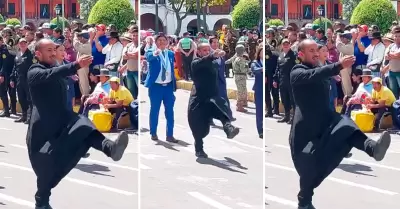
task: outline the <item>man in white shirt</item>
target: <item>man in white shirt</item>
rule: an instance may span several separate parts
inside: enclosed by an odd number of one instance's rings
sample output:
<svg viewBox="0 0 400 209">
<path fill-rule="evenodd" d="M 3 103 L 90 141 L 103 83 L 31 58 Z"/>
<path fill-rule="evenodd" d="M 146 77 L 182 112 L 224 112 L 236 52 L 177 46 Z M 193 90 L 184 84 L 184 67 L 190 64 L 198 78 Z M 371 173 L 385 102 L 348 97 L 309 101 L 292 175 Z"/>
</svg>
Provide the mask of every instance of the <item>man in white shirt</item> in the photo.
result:
<svg viewBox="0 0 400 209">
<path fill-rule="evenodd" d="M 109 43 L 102 49 L 102 53 L 106 55 L 105 63 L 104 64 L 105 68 L 109 69 L 110 71 L 111 76 L 113 76 L 118 77 L 118 73 L 117 71 L 119 64 L 120 61 L 122 57 L 123 46 L 120 41 L 119 38 L 118 32 L 110 32 Z"/>
<path fill-rule="evenodd" d="M 178 140 L 175 139 L 173 135 L 174 123 L 174 109 L 175 97 L 174 92 L 176 88 L 176 80 L 174 74 L 174 52 L 173 52 L 167 48 L 168 44 L 168 39 L 165 34 L 160 34 L 156 36 L 155 40 L 157 48 L 146 52 L 146 59 L 149 64 L 149 67 L 145 83 L 145 87 L 147 87 L 149 92 L 150 106 L 150 118 L 149 116 L 151 140 L 158 141 L 157 129 L 161 104 L 162 102 L 164 105 L 165 113 L 167 124 L 167 132 L 166 141 L 174 143 L 178 143 Z"/>
<path fill-rule="evenodd" d="M 378 77 L 380 77 L 380 68 L 384 58 L 385 50 L 386 48 L 382 42 L 381 32 L 373 32 L 370 38 L 371 40 L 371 44 L 366 48 L 364 52 L 368 57 L 367 63 L 366 67 L 372 71 L 373 76 Z"/>
</svg>

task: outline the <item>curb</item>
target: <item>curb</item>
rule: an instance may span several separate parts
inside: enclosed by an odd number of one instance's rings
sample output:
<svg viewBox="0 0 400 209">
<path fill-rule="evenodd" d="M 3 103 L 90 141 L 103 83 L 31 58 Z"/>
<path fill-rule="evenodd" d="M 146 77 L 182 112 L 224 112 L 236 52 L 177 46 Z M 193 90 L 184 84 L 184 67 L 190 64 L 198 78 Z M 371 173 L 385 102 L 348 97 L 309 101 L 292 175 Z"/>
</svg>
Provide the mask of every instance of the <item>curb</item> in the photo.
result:
<svg viewBox="0 0 400 209">
<path fill-rule="evenodd" d="M 192 82 L 188 81 L 181 80 L 176 82 L 177 84 L 177 89 L 188 90 L 186 91 L 191 91 L 193 84 Z M 237 96 L 237 90 L 235 89 L 227 89 L 227 91 L 228 99 L 232 99 L 236 100 Z M 252 91 L 248 91 L 247 96 L 248 94 L 248 101 L 253 102 L 254 102 L 254 92 Z"/>
<path fill-rule="evenodd" d="M 22 113 L 21 107 L 18 101 L 17 100 L 16 110 L 17 108 L 17 113 Z M 74 112 L 78 112 L 80 107 L 79 105 L 75 105 L 73 108 Z M 0 110 L 3 110 L 3 104 L 0 99 Z"/>
</svg>

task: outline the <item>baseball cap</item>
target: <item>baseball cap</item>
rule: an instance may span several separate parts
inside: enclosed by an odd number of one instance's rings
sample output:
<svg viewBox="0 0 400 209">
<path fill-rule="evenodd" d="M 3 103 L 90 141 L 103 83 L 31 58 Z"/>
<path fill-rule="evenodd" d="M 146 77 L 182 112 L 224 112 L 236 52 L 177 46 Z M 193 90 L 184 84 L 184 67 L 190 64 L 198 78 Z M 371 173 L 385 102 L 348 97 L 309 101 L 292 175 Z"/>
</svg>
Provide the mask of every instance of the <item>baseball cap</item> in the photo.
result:
<svg viewBox="0 0 400 209">
<path fill-rule="evenodd" d="M 282 42 L 282 44 L 286 43 L 290 43 L 289 39 L 283 39 Z"/>
<path fill-rule="evenodd" d="M 368 26 L 366 25 L 362 25 L 358 27 L 360 28 L 365 32 L 369 31 L 368 30 Z"/>
<path fill-rule="evenodd" d="M 112 79 L 111 77 L 109 81 L 111 82 L 115 82 L 120 83 L 120 79 L 117 77 L 112 77 Z"/>
<path fill-rule="evenodd" d="M 96 26 L 96 29 L 99 29 L 105 31 L 106 30 L 106 26 L 104 24 L 100 24 Z"/>
<path fill-rule="evenodd" d="M 380 77 L 376 77 L 372 79 L 372 82 L 378 83 L 382 84 L 382 79 Z"/>
<path fill-rule="evenodd" d="M 27 43 L 27 40 L 24 38 L 20 38 L 22 39 L 19 39 L 18 43 L 25 42 Z"/>
<path fill-rule="evenodd" d="M 50 29 L 50 23 L 43 23 L 42 26 L 43 29 Z"/>
</svg>

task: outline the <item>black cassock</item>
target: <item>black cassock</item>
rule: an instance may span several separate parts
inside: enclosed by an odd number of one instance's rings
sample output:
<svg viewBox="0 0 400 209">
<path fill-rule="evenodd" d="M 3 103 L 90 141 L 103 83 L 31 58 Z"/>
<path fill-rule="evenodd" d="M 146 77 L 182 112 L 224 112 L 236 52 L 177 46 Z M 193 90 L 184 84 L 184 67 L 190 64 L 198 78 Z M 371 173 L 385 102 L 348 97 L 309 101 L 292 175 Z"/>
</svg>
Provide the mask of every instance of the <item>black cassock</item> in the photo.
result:
<svg viewBox="0 0 400 209">
<path fill-rule="evenodd" d="M 191 95 L 189 99 L 188 112 L 188 121 L 193 135 L 195 139 L 202 139 L 208 135 L 210 128 L 210 121 L 214 118 L 223 121 L 230 121 L 228 101 L 219 96 L 218 83 L 218 71 L 213 67 L 213 63 L 217 58 L 211 55 L 200 58 L 198 57 L 193 60 L 192 65 L 192 74 L 193 86 L 191 91 Z"/>
<path fill-rule="evenodd" d="M 89 150 L 90 144 L 85 139 L 94 132 L 98 132 L 90 120 L 73 112 L 67 107 L 66 88 L 65 78 L 75 74 L 80 67 L 77 63 L 72 63 L 57 67 L 53 67 L 39 63 L 31 66 L 28 72 L 28 80 L 33 106 L 32 114 L 27 134 L 27 141 L 29 156 L 33 169 L 37 177 L 37 183 L 38 191 L 35 196 L 37 202 L 48 202 L 46 195 L 50 196 L 50 190 L 56 186 L 76 165 L 84 154 Z"/>
<path fill-rule="evenodd" d="M 313 189 L 319 186 L 324 179 L 339 165 L 342 160 L 350 151 L 352 147 L 350 140 L 354 134 L 364 135 L 350 118 L 341 115 L 331 110 L 329 103 L 329 78 L 338 74 L 342 68 L 340 64 L 336 63 L 316 68 L 302 64 L 296 65 L 291 72 L 290 79 L 292 87 L 295 104 L 295 113 L 289 139 L 290 143 L 292 158 L 296 169 L 300 177 L 300 185 L 299 202 L 303 195 L 310 199 L 313 194 Z M 300 194 L 303 192 L 312 194 Z"/>
</svg>

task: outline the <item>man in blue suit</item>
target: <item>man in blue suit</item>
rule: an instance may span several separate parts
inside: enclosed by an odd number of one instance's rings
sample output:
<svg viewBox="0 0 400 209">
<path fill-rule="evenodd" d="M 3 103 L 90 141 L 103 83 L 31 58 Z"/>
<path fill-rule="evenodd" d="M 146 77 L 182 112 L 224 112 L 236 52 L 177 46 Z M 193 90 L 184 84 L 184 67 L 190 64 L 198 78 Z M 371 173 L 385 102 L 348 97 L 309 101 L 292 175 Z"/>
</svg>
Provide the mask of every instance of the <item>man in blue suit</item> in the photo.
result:
<svg viewBox="0 0 400 209">
<path fill-rule="evenodd" d="M 158 141 L 157 131 L 158 121 L 161 102 L 163 102 L 165 111 L 165 115 L 167 122 L 167 126 L 166 141 L 174 143 L 178 143 L 178 140 L 175 139 L 173 135 L 174 123 L 174 109 L 175 97 L 174 93 L 176 89 L 176 80 L 174 74 L 174 53 L 167 48 L 168 44 L 168 38 L 163 34 L 161 33 L 156 36 L 155 40 L 157 48 L 156 49 L 147 51 L 146 58 L 149 65 L 147 76 L 145 81 L 145 85 L 148 89 L 148 93 L 150 100 L 150 128 L 151 140 Z"/>
<path fill-rule="evenodd" d="M 258 133 L 260 138 L 263 139 L 263 105 L 264 101 L 263 96 L 263 88 L 264 84 L 263 79 L 264 79 L 263 66 L 263 60 L 264 58 L 263 49 L 262 45 L 260 45 L 256 52 L 256 57 L 254 61 L 253 61 L 251 65 L 251 69 L 253 73 L 255 76 L 255 80 L 253 88 L 254 93 L 254 97 L 256 109 L 256 124 Z"/>
<path fill-rule="evenodd" d="M 227 93 L 227 87 L 225 73 L 225 61 L 223 57 L 223 56 L 219 58 L 214 60 L 213 63 L 214 67 L 218 69 L 218 81 L 219 95 L 223 98 L 228 102 L 229 109 L 228 110 L 228 114 L 232 122 L 236 120 L 236 118 L 233 118 L 233 116 L 231 108 L 230 109 L 230 104 Z M 211 37 L 209 41 L 212 51 L 217 50 L 215 49 L 220 49 L 218 37 Z M 214 125 L 213 122 L 212 125 Z"/>
</svg>

